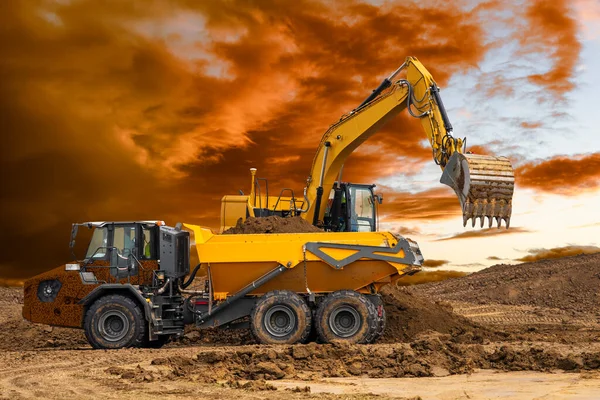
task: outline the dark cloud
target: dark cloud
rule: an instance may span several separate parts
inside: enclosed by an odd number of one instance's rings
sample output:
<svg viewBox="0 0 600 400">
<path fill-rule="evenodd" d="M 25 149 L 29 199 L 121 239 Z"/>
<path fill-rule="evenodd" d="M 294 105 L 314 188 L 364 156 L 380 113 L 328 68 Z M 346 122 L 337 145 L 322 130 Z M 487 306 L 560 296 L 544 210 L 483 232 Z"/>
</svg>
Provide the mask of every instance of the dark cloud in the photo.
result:
<svg viewBox="0 0 600 400">
<path fill-rule="evenodd" d="M 445 271 L 434 271 L 420 272 L 412 276 L 408 276 L 404 277 L 397 281 L 397 284 L 401 286 L 405 286 L 421 284 L 433 282 L 437 282 L 449 279 L 459 278 L 468 275 L 468 273 L 459 271 Z"/>
<path fill-rule="evenodd" d="M 518 186 L 532 188 L 540 191 L 567 194 L 571 195 L 580 191 L 600 188 L 600 153 L 592 153 L 592 154 L 573 156 L 572 157 L 560 156 L 555 157 L 539 162 L 531 162 L 523 165 L 516 169 L 515 173 Z"/>
<path fill-rule="evenodd" d="M 600 247 L 592 246 L 580 246 L 571 245 L 562 247 L 546 249 L 547 248 L 537 248 L 528 250 L 529 255 L 516 259 L 516 261 L 531 262 L 547 259 L 552 259 L 577 255 L 582 254 L 592 254 L 600 252 Z"/>
<path fill-rule="evenodd" d="M 447 264 L 450 262 L 447 260 L 440 260 L 430 259 L 426 259 L 425 261 L 424 259 L 423 266 L 426 267 L 434 268 L 439 267 Z"/>
<path fill-rule="evenodd" d="M 527 229 L 518 227 L 512 227 L 508 229 L 488 228 L 475 231 L 466 231 L 452 235 L 452 236 L 437 239 L 437 241 L 441 241 L 463 239 L 471 238 L 488 237 L 494 236 L 515 234 L 522 233 L 530 233 L 531 231 Z"/>
</svg>

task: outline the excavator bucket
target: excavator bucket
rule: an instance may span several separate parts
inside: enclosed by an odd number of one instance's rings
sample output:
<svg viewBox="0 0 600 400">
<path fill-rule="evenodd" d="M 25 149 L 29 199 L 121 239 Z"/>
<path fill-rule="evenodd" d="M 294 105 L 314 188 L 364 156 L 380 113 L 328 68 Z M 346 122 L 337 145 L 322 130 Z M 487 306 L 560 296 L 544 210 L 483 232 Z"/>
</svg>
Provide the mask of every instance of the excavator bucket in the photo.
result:
<svg viewBox="0 0 600 400">
<path fill-rule="evenodd" d="M 512 208 L 512 200 L 514 188 L 514 172 L 510 161 L 505 157 L 485 156 L 481 155 L 456 153 L 451 156 L 444 169 L 440 182 L 453 188 L 457 195 L 461 204 L 463 212 L 463 225 L 466 226 L 467 221 L 472 217 L 472 226 L 475 227 L 476 219 L 480 218 L 481 227 L 483 227 L 485 218 L 489 218 L 489 227 L 491 227 L 495 218 L 499 229 L 503 219 L 507 228 L 509 227 Z"/>
</svg>

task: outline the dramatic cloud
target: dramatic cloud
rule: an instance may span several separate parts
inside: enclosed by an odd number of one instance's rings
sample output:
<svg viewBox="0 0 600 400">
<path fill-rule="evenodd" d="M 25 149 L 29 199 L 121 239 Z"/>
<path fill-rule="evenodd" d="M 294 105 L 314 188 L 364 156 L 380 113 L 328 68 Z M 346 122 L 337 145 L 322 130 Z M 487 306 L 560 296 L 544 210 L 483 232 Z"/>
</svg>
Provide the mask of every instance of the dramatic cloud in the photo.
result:
<svg viewBox="0 0 600 400">
<path fill-rule="evenodd" d="M 423 266 L 425 267 L 436 268 L 447 264 L 450 262 L 447 260 L 441 260 L 429 259 L 425 259 L 423 263 Z"/>
<path fill-rule="evenodd" d="M 433 282 L 437 282 L 442 281 L 447 279 L 460 278 L 469 274 L 465 272 L 455 271 L 428 271 L 426 272 L 420 272 L 412 276 L 407 276 L 400 279 L 397 284 L 401 286 L 405 286 L 421 284 Z"/>
<path fill-rule="evenodd" d="M 518 186 L 532 188 L 540 191 L 564 194 L 573 194 L 574 192 L 600 188 L 600 153 L 593 153 L 591 154 L 568 157 L 564 156 L 559 156 L 536 163 L 527 163 L 516 169 L 515 173 Z"/>
<path fill-rule="evenodd" d="M 362 0 L 340 1 L 297 0 L 292 8 L 287 1 L 248 2 L 244 1 L 202 2 L 156 0 L 139 7 L 139 2 L 123 1 L 109 4 L 90 0 L 70 1 L 0 1 L 0 119 L 2 123 L 0 216 L 7 227 L 0 234 L 3 249 L 0 261 L 0 277 L 21 279 L 65 262 L 71 257 L 67 246 L 72 221 L 103 220 L 162 219 L 171 224 L 180 221 L 218 227 L 221 196 L 249 190 L 251 166 L 258 168 L 260 177 L 268 177 L 272 195 L 287 186 L 300 196 L 319 140 L 327 128 L 355 106 L 409 55 L 416 55 L 428 68 L 442 87 L 454 76 L 477 68 L 487 54 L 486 27 L 492 13 L 503 5 L 495 0 L 470 10 L 470 2 L 393 1 L 379 7 Z M 343 180 L 368 183 L 383 177 L 417 174 L 431 159 L 431 149 L 422 144 L 425 137 L 418 121 L 404 113 L 389 123 L 346 162 Z M 382 217 L 392 220 L 440 220 L 460 216 L 460 207 L 450 188 L 414 193 L 387 193 Z M 562 41 L 562 25 L 555 35 L 545 40 L 535 28 L 534 37 L 553 58 Z M 34 262 L 23 256 L 32 251 L 44 256 Z M 567 79 L 553 70 L 547 79 Z"/>
<path fill-rule="evenodd" d="M 529 75 L 529 80 L 533 83 L 543 87 L 560 97 L 574 88 L 573 80 L 581 49 L 581 44 L 578 38 L 578 25 L 572 14 L 570 2 L 565 0 L 531 0 L 524 14 L 528 22 L 527 27 L 527 34 L 520 34 L 520 43 L 523 52 L 529 51 L 549 56 L 551 63 L 550 69 L 545 73 Z"/>
<path fill-rule="evenodd" d="M 552 259 L 577 255 L 582 254 L 592 254 L 600 252 L 600 247 L 592 246 L 578 246 L 570 245 L 568 246 L 548 249 L 540 248 L 532 249 L 528 250 L 529 255 L 519 258 L 515 261 L 532 262 L 545 259 Z"/>
<path fill-rule="evenodd" d="M 482 237 L 489 237 L 494 236 L 515 234 L 522 233 L 528 233 L 532 231 L 524 228 L 516 227 L 512 227 L 508 229 L 488 228 L 475 231 L 466 231 L 459 233 L 455 234 L 451 236 L 438 239 L 437 241 L 442 241 L 462 239 Z"/>
<path fill-rule="evenodd" d="M 416 193 L 388 193 L 380 210 L 382 217 L 388 221 L 419 220 L 423 219 L 428 220 L 437 220 L 455 218 L 462 213 L 459 202 L 451 189 L 438 188 Z"/>
</svg>

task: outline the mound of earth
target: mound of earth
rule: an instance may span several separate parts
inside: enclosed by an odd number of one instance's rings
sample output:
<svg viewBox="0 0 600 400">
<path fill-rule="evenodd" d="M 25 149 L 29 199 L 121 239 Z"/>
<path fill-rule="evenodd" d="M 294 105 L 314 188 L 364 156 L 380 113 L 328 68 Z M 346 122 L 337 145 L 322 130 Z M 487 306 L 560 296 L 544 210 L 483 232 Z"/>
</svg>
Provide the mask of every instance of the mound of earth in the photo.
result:
<svg viewBox="0 0 600 400">
<path fill-rule="evenodd" d="M 236 226 L 224 231 L 223 234 L 251 234 L 274 233 L 299 233 L 322 232 L 322 230 L 314 226 L 305 220 L 298 216 L 294 217 L 288 217 L 284 218 L 277 216 L 270 216 L 268 217 L 255 218 L 251 217 L 243 221 L 241 217 L 237 222 Z"/>
<path fill-rule="evenodd" d="M 23 319 L 21 312 L 23 301 L 23 292 L 22 288 L 6 288 L 0 287 L 0 350 L 30 350 L 34 349 L 58 347 L 63 348 L 75 348 L 88 345 L 82 330 L 52 327 L 45 325 L 31 323 Z"/>
<path fill-rule="evenodd" d="M 408 342 L 415 339 L 420 333 L 434 331 L 443 334 L 449 334 L 458 341 L 481 343 L 486 339 L 496 339 L 496 333 L 475 324 L 468 319 L 454 313 L 451 306 L 438 302 L 431 301 L 424 297 L 412 293 L 405 287 L 389 286 L 382 290 L 383 301 L 387 316 L 387 325 L 381 341 L 387 343 Z"/>
<path fill-rule="evenodd" d="M 413 293 L 441 300 L 452 300 L 479 304 L 494 303 L 513 305 L 521 305 L 556 308 L 573 312 L 600 314 L 600 253 L 545 260 L 515 265 L 496 265 L 462 278 L 421 285 L 410 289 Z"/>
<path fill-rule="evenodd" d="M 139 365 L 135 368 L 109 367 L 104 372 L 132 382 L 182 380 L 192 380 L 196 382 L 212 383 L 226 381 L 236 388 L 238 380 L 260 381 L 267 380 L 292 379 L 309 381 L 337 377 L 364 376 L 373 378 L 424 377 L 469 373 L 478 368 L 519 371 L 523 370 L 546 371 L 557 369 L 572 371 L 594 370 L 600 368 L 600 353 L 598 349 L 575 350 L 562 346 L 508 345 L 499 343 L 490 346 L 458 344 L 452 342 L 449 335 L 431 334 L 421 336 L 409 344 L 366 346 L 348 345 L 343 343 L 295 345 L 291 346 L 244 346 L 237 349 L 226 348 L 200 352 L 191 357 L 178 355 L 153 358 L 148 369 Z"/>
</svg>

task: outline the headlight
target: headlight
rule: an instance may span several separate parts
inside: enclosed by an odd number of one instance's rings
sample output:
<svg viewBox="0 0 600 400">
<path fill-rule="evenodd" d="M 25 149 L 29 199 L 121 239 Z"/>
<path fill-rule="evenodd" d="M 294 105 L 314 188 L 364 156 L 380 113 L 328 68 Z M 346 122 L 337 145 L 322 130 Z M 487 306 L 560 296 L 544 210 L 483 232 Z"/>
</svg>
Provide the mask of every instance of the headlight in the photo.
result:
<svg viewBox="0 0 600 400">
<path fill-rule="evenodd" d="M 80 265 L 75 263 L 76 264 L 66 264 L 65 266 L 65 270 L 68 271 L 79 271 L 80 269 Z"/>
<path fill-rule="evenodd" d="M 39 300 L 43 302 L 52 302 L 55 300 L 58 293 L 62 286 L 61 282 L 58 280 L 47 280 L 41 282 L 38 286 L 37 295 Z"/>
</svg>

